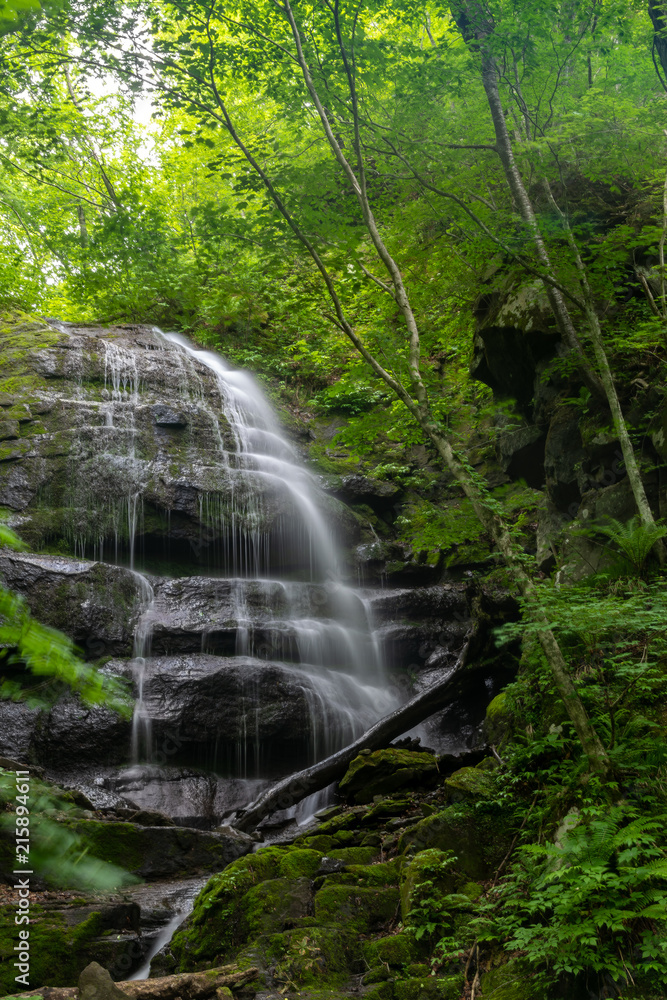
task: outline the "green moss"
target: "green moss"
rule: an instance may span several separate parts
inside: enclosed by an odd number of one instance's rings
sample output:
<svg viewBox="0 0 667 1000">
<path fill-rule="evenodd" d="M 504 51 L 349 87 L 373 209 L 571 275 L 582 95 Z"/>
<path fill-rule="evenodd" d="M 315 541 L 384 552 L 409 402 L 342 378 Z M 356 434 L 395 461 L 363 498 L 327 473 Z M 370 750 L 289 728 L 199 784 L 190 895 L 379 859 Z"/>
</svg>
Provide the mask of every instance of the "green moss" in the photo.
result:
<svg viewBox="0 0 667 1000">
<path fill-rule="evenodd" d="M 295 840 L 294 844 L 304 848 L 317 851 L 323 854 L 327 853 L 333 848 L 337 847 L 337 842 L 335 838 L 331 836 L 321 835 L 315 835 L 306 837 L 300 837 Z"/>
<path fill-rule="evenodd" d="M 518 962 L 511 961 L 506 964 L 491 970 L 481 976 L 480 982 L 482 994 L 492 996 L 494 1000 L 536 1000 L 536 996 L 544 998 L 544 990 L 540 989 L 536 994 L 536 988 L 533 978 Z"/>
<path fill-rule="evenodd" d="M 467 880 L 484 881 L 506 855 L 514 833 L 508 819 L 499 809 L 492 805 L 487 808 L 476 808 L 472 803 L 462 802 L 451 806 L 442 811 L 427 817 L 401 835 L 398 846 L 400 851 L 414 853 L 430 848 L 451 852 L 457 857 L 457 867 Z"/>
<path fill-rule="evenodd" d="M 0 392 L 26 394 L 40 388 L 46 388 L 49 381 L 39 374 L 35 366 L 34 354 L 38 351 L 56 346 L 65 336 L 35 318 L 24 314 L 15 313 L 3 315 L 0 319 L 0 353 L 2 357 L 2 378 L 0 378 Z"/>
<path fill-rule="evenodd" d="M 490 743 L 500 745 L 511 735 L 513 728 L 513 716 L 509 697 L 507 691 L 501 691 L 490 703 L 487 707 L 484 725 L 485 736 Z"/>
<path fill-rule="evenodd" d="M 427 977 L 421 977 L 417 979 L 410 979 L 394 983 L 394 996 L 395 1000 L 427 1000 L 427 998 L 435 1000 L 442 1000 L 443 995 L 440 991 L 439 985 L 435 978 Z"/>
<path fill-rule="evenodd" d="M 381 962 L 384 966 L 401 967 L 419 959 L 421 950 L 413 935 L 401 933 L 391 936 L 385 937 L 366 943 L 363 948 L 364 958 L 371 967 Z"/>
<path fill-rule="evenodd" d="M 455 801 L 465 799 L 476 800 L 490 798 L 495 792 L 495 782 L 489 773 L 474 767 L 464 767 L 453 773 L 444 783 L 449 796 Z"/>
<path fill-rule="evenodd" d="M 364 993 L 364 1000 L 393 1000 L 394 996 L 394 988 L 393 983 L 387 982 L 382 982 Z"/>
<path fill-rule="evenodd" d="M 369 865 L 350 865 L 346 871 L 338 876 L 342 884 L 364 884 L 369 886 L 382 885 L 398 885 L 401 869 L 404 862 L 404 858 L 395 858 L 388 862 Z"/>
<path fill-rule="evenodd" d="M 288 852 L 281 862 L 278 870 L 280 875 L 289 878 L 312 878 L 320 866 L 323 855 L 318 851 L 310 849 L 296 849 Z"/>
<path fill-rule="evenodd" d="M 339 786 L 341 793 L 359 803 L 371 802 L 375 795 L 384 795 L 405 787 L 430 786 L 437 778 L 437 764 L 433 755 L 392 748 L 388 748 L 368 754 L 363 753 L 353 760 Z"/>
<path fill-rule="evenodd" d="M 72 927 L 68 926 L 60 913 L 45 910 L 42 906 L 32 903 L 31 908 L 30 941 L 30 984 L 33 989 L 47 986 L 62 987 L 76 982 L 81 971 L 95 957 L 94 942 L 100 933 L 102 916 L 97 912 L 91 913 L 85 921 Z M 12 920 L 6 921 L 0 928 L 0 991 L 3 995 L 16 992 L 15 976 L 17 971 L 13 965 L 17 955 L 13 950 L 18 941 L 17 928 Z"/>
<path fill-rule="evenodd" d="M 396 916 L 399 904 L 399 894 L 396 888 L 364 888 L 333 885 L 324 887 L 316 894 L 314 903 L 316 920 L 321 924 L 329 925 L 334 924 L 363 933 L 369 933 L 389 927 Z"/>
<path fill-rule="evenodd" d="M 246 940 L 252 940 L 261 935 L 284 930 L 295 921 L 308 915 L 311 900 L 310 883 L 307 878 L 295 879 L 277 878 L 263 881 L 246 892 L 242 901 L 242 933 Z"/>
<path fill-rule="evenodd" d="M 372 805 L 364 815 L 361 820 L 362 824 L 370 824 L 387 816 L 399 816 L 406 812 L 413 804 L 413 800 L 403 797 L 397 799 L 391 798 L 387 798 Z"/>
<path fill-rule="evenodd" d="M 234 861 L 221 872 L 209 880 L 196 898 L 191 916 L 172 939 L 170 948 L 175 960 L 177 971 L 187 971 L 224 961 L 233 955 L 235 950 L 246 942 L 248 928 L 244 920 L 245 911 L 244 897 L 252 887 L 277 876 L 279 867 L 287 852 L 284 848 L 268 847 Z"/>
<path fill-rule="evenodd" d="M 376 849 L 372 847 L 350 847 L 346 848 L 335 849 L 328 852 L 328 856 L 349 865 L 368 865 L 372 859 L 378 853 Z"/>
<path fill-rule="evenodd" d="M 477 900 L 483 893 L 483 888 L 478 882 L 466 882 L 459 890 L 459 892 L 468 897 L 473 902 Z"/>
<path fill-rule="evenodd" d="M 420 884 L 426 881 L 431 881 L 437 894 L 443 897 L 455 892 L 462 879 L 456 868 L 456 863 L 450 851 L 445 851 L 435 848 L 430 848 L 417 853 L 405 866 L 402 873 L 400 894 L 402 918 L 406 920 L 413 905 L 413 898 Z"/>
<path fill-rule="evenodd" d="M 275 979 L 291 986 L 341 987 L 347 983 L 352 972 L 356 970 L 361 958 L 361 951 L 358 939 L 346 929 L 337 927 L 315 927 L 304 930 L 295 930 L 272 937 L 267 954 L 275 963 Z"/>
</svg>

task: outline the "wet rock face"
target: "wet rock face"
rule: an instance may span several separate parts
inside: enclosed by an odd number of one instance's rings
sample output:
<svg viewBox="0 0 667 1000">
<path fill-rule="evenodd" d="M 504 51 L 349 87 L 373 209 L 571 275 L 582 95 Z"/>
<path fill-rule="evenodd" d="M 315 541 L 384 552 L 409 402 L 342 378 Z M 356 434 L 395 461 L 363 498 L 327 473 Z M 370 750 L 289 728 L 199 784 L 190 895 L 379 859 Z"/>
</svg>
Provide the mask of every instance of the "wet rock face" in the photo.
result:
<svg viewBox="0 0 667 1000">
<path fill-rule="evenodd" d="M 0 578 L 5 586 L 25 597 L 31 612 L 39 622 L 65 632 L 91 659 L 113 655 L 118 656 L 131 655 L 134 628 L 141 609 L 142 587 L 137 575 L 121 567 L 64 558 L 56 556 L 2 551 L 0 555 Z"/>
<path fill-rule="evenodd" d="M 514 276 L 510 276 L 499 289 L 481 294 L 475 306 L 477 326 L 471 370 L 473 377 L 489 386 L 499 397 L 517 399 L 522 406 L 528 404 L 533 397 L 535 378 L 543 363 L 554 356 L 559 337 L 544 290 L 539 282 L 523 284 Z"/>
<path fill-rule="evenodd" d="M 102 329 L 60 324 L 32 336 L 42 348 L 27 345 L 9 356 L 3 368 L 17 392 L 0 397 L 0 503 L 15 511 L 14 526 L 33 547 L 56 546 L 73 554 L 114 561 L 154 563 L 224 564 L 226 552 L 229 571 L 243 570 L 243 558 L 289 569 L 305 541 L 297 505 L 279 460 L 287 446 L 277 443 L 273 469 L 267 461 L 253 461 L 254 447 L 263 455 L 272 453 L 273 441 L 260 427 L 249 430 L 242 444 L 227 414 L 237 412 L 239 393 L 233 399 L 214 371 L 149 327 L 120 326 Z M 357 520 L 333 499 L 322 496 L 322 504 L 344 532 L 359 532 Z"/>
</svg>

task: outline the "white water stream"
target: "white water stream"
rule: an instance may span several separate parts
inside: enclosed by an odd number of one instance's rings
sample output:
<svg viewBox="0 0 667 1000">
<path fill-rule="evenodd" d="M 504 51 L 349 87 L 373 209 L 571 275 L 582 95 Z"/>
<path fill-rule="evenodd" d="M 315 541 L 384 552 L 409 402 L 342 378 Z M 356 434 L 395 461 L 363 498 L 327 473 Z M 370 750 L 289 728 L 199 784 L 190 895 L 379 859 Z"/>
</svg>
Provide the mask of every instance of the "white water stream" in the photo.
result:
<svg viewBox="0 0 667 1000">
<path fill-rule="evenodd" d="M 257 777 L 252 769 L 261 758 L 258 701 L 250 677 L 262 663 L 278 664 L 293 681 L 309 708 L 308 763 L 313 763 L 361 735 L 373 722 L 396 707 L 396 695 L 389 690 L 368 607 L 361 596 L 339 580 L 341 559 L 323 507 L 327 503 L 310 474 L 300 463 L 254 377 L 234 369 L 215 353 L 194 348 L 182 335 L 157 332 L 167 352 L 173 353 L 173 366 L 183 373 L 183 392 L 194 393 L 213 423 L 218 449 L 217 459 L 233 487 L 225 506 L 218 512 L 227 547 L 225 563 L 233 567 L 232 584 L 237 656 L 248 663 L 249 681 L 236 757 L 239 778 Z M 138 694 L 134 716 L 132 740 L 132 762 L 151 761 L 151 718 L 144 705 L 144 686 L 149 675 L 154 597 L 151 585 L 142 577 L 142 613 L 135 633 L 134 670 Z M 135 365 L 116 349 L 106 354 L 114 401 L 125 393 L 135 398 L 140 386 Z M 273 562 L 267 547 L 291 548 L 291 564 L 299 566 L 305 580 L 326 581 L 312 588 L 305 582 L 261 578 L 263 567 Z M 290 513 L 268 540 L 261 524 L 267 488 Z M 219 397 L 218 407 L 205 394 L 200 365 L 214 373 Z M 134 460 L 133 444 L 129 442 L 129 459 Z"/>
</svg>

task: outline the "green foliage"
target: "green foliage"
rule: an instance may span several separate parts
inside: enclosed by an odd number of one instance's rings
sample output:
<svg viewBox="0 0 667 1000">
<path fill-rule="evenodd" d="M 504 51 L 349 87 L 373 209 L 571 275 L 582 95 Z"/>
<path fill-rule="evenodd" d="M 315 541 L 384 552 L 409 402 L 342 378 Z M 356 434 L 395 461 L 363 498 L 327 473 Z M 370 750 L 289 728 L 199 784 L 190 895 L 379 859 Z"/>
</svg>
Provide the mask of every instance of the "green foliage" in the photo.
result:
<svg viewBox="0 0 667 1000">
<path fill-rule="evenodd" d="M 73 806 L 53 793 L 51 788 L 34 777 L 24 785 L 18 783 L 14 773 L 0 768 L 0 804 L 5 810 L 15 808 L 17 792 L 26 791 L 30 816 L 30 866 L 50 885 L 105 892 L 139 881 L 122 869 L 92 856 L 84 840 L 58 821 L 75 811 Z M 4 839 L 3 850 L 10 850 L 15 839 L 16 817 L 13 812 L 3 811 L 0 815 L 0 834 Z"/>
<path fill-rule="evenodd" d="M 118 679 L 104 675 L 78 658 L 70 640 L 60 632 L 39 623 L 31 615 L 22 597 L 0 586 L 0 642 L 5 662 L 11 665 L 20 664 L 36 677 L 49 680 L 53 687 L 49 688 L 52 695 L 59 693 L 63 684 L 79 695 L 88 704 L 103 704 L 127 717 L 131 715 L 131 704 L 124 684 Z M 34 692 L 26 692 L 24 685 L 5 676 L 0 683 L 0 697 L 26 700 L 33 705 L 49 703 L 44 697 L 49 693 L 42 688 Z M 5 525 L 0 524 L 0 544 L 15 549 L 25 548 L 20 539 Z"/>
<path fill-rule="evenodd" d="M 663 837 L 666 815 L 640 816 L 637 808 L 625 802 L 609 806 L 590 807 L 582 811 L 575 826 L 565 833 L 559 846 L 528 845 L 522 849 L 512 875 L 504 879 L 482 907 L 483 916 L 475 924 L 480 941 L 502 941 L 506 950 L 519 950 L 531 964 L 562 973 L 606 972 L 616 980 L 629 982 L 639 969 L 657 982 L 667 983 L 667 847 Z"/>
<path fill-rule="evenodd" d="M 452 915 L 460 901 L 459 894 L 443 894 L 440 881 L 449 874 L 456 862 L 456 856 L 449 852 L 433 851 L 433 862 L 422 860 L 420 865 L 419 880 L 414 886 L 411 896 L 411 906 L 405 921 L 405 927 L 418 941 L 425 937 L 441 936 L 452 927 Z M 464 896 L 465 904 L 469 904 L 469 898 Z M 427 852 L 421 855 L 422 859 Z"/>
<path fill-rule="evenodd" d="M 667 536 L 667 527 L 659 524 L 643 525 L 637 516 L 624 523 L 610 517 L 605 524 L 592 524 L 578 533 L 594 537 L 599 534 L 608 539 L 608 544 L 618 557 L 617 562 L 618 572 L 624 575 L 631 574 L 645 580 L 651 568 L 657 563 L 655 549 L 662 539 Z"/>
</svg>

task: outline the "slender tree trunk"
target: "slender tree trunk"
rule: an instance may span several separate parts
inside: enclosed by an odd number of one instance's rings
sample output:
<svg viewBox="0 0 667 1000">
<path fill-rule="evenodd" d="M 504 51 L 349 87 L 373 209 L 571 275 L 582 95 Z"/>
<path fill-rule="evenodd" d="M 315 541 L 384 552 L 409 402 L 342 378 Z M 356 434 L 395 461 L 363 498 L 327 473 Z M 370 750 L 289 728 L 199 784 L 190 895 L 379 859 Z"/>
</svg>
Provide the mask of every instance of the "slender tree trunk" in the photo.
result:
<svg viewBox="0 0 667 1000">
<path fill-rule="evenodd" d="M 663 0 L 648 0 L 648 12 L 652 22 L 654 30 L 654 50 L 657 54 L 666 80 L 667 80 L 667 3 Z M 665 88 L 665 82 L 661 79 L 661 82 Z M 658 68 L 656 64 L 656 72 Z"/>
<path fill-rule="evenodd" d="M 465 40 L 474 43 L 481 51 L 481 76 L 496 136 L 496 144 L 508 185 L 516 206 L 531 236 L 536 253 L 546 273 L 556 279 L 556 275 L 543 239 L 532 203 L 515 160 L 511 137 L 508 133 L 499 90 L 499 72 L 495 58 L 488 50 L 487 39 L 493 30 L 493 25 L 478 3 L 467 4 L 464 15 L 458 8 L 456 18 Z M 598 370 L 596 374 L 587 362 L 582 368 L 588 386 L 607 401 L 621 448 L 628 478 L 641 522 L 646 526 L 654 525 L 654 521 L 625 421 L 604 346 L 599 320 L 595 309 L 585 266 L 566 218 L 555 203 L 550 188 L 546 185 L 551 204 L 559 213 L 578 272 L 583 294 L 583 305 Z M 576 350 L 580 358 L 583 354 L 565 299 L 559 290 L 544 281 L 544 286 L 557 322 L 568 344 Z M 661 542 L 659 547 L 661 562 L 663 550 Z"/>
</svg>

